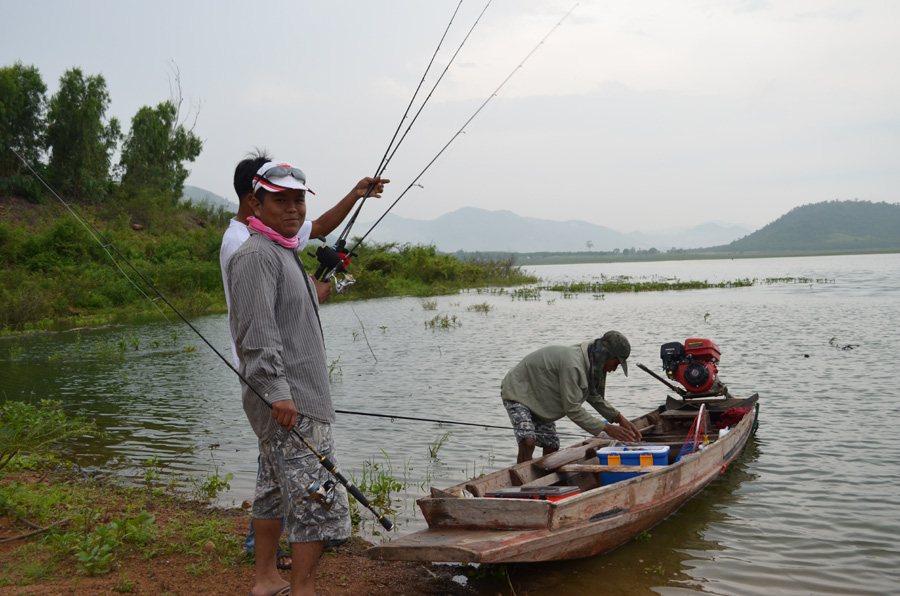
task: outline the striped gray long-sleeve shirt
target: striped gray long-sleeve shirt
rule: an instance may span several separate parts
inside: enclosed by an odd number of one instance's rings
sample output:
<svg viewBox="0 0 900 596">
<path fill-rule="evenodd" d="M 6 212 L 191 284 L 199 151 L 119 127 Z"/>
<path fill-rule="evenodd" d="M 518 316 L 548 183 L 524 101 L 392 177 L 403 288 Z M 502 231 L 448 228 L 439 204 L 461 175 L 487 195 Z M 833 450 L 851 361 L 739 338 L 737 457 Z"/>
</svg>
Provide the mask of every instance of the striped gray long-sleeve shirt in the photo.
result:
<svg viewBox="0 0 900 596">
<path fill-rule="evenodd" d="M 257 233 L 253 233 L 227 262 L 231 307 L 229 315 L 230 329 L 236 345 L 242 376 L 270 403 L 291 398 L 300 414 L 321 422 L 332 423 L 335 417 L 330 391 L 323 337 L 317 314 L 318 303 L 313 285 L 292 250 L 283 247 Z M 271 411 L 248 386 L 242 383 L 243 408 L 257 437 L 270 437 L 278 427 L 271 415 Z"/>
</svg>

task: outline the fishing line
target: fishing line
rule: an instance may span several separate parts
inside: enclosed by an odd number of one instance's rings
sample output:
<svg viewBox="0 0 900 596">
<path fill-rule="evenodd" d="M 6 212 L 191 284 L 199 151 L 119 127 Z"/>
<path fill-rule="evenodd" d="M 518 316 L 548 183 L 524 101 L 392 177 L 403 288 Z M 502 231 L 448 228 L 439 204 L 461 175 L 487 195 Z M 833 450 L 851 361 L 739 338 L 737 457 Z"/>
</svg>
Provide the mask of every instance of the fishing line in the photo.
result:
<svg viewBox="0 0 900 596">
<path fill-rule="evenodd" d="M 239 378 L 269 409 L 274 408 L 247 379 L 193 326 L 175 306 L 170 303 L 154 284 L 147 279 L 128 259 L 91 224 L 64 201 L 48 183 L 42 178 L 20 154 L 10 147 L 10 149 L 48 190 L 62 202 L 83 226 L 89 226 L 96 234 L 90 234 L 106 251 L 106 246 L 110 247 L 156 294 Z M 393 529 L 393 524 L 374 508 L 360 490 L 338 470 L 336 466 L 325 456 L 319 453 L 311 443 L 297 431 L 295 427 L 291 432 L 317 457 L 319 464 L 326 468 L 347 490 L 360 504 L 369 509 L 384 528 L 389 531 Z M 101 243 L 97 236 L 103 239 L 107 244 Z"/>
<path fill-rule="evenodd" d="M 385 418 L 392 420 L 405 420 L 423 422 L 430 422 L 437 423 L 441 425 L 455 425 L 479 427 L 485 429 L 496 429 L 514 431 L 514 428 L 509 427 L 468 422 L 443 420 L 438 419 L 414 417 L 398 415 L 372 413 L 364 412 L 357 412 L 341 410 L 334 410 L 338 413 L 343 414 Z M 584 433 L 577 433 L 557 430 L 557 434 L 573 436 L 584 436 Z"/>
<path fill-rule="evenodd" d="M 378 361 L 377 357 L 372 349 L 371 345 L 369 342 L 365 329 L 364 325 L 362 321 L 358 315 L 353 307 L 351 305 L 351 310 L 356 317 L 362 329 L 363 335 L 370 352 L 375 360 L 376 365 Z"/>
<path fill-rule="evenodd" d="M 462 4 L 462 0 L 460 0 L 440 40 L 404 112 L 377 168 L 374 177 L 378 178 L 383 172 L 386 167 L 386 163 L 393 154 L 391 150 L 397 138 L 421 88 L 433 63 Z M 366 191 L 359 204 L 341 233 L 335 246 L 340 247 L 344 246 L 346 239 L 360 212 L 362 207 L 374 188 L 374 183 Z"/>
<path fill-rule="evenodd" d="M 341 261 L 330 272 L 334 271 L 340 266 L 345 265 L 351 255 L 361 244 L 365 239 L 413 186 L 419 186 L 418 181 L 444 152 L 457 137 L 463 133 L 465 129 L 484 108 L 500 91 L 506 84 L 527 61 L 578 6 L 577 2 L 550 30 L 540 41 L 512 71 L 442 148 L 437 154 L 425 167 L 370 228 L 356 243 Z"/>
<path fill-rule="evenodd" d="M 22 162 L 26 167 L 76 219 L 88 233 L 101 247 L 122 274 L 158 311 L 169 323 L 170 321 L 163 310 L 159 306 L 154 299 L 150 298 L 125 272 L 109 250 L 110 247 L 118 255 L 146 282 L 146 278 L 124 257 L 112 243 L 108 240 L 73 206 L 66 202 L 48 182 L 12 147 L 8 147 Z"/>
<path fill-rule="evenodd" d="M 382 176 L 388 165 L 404 140 L 463 46 L 490 5 L 492 0 L 489 0 L 450 59 L 442 72 L 395 145 L 394 143 L 430 69 L 462 3 L 460 0 L 434 53 L 420 81 L 381 161 L 374 177 Z M 366 200 L 374 188 L 374 185 L 369 187 L 338 239 L 338 245 L 343 246 Z"/>
</svg>

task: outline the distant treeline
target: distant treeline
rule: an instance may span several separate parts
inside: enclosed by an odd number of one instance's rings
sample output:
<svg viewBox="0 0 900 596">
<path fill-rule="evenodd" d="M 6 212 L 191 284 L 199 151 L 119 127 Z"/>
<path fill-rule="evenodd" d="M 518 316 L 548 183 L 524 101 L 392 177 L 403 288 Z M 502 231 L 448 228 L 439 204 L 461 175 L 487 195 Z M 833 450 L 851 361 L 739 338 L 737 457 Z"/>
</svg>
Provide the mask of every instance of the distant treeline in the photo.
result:
<svg viewBox="0 0 900 596">
<path fill-rule="evenodd" d="M 537 265 L 697 259 L 722 258 L 748 258 L 826 254 L 845 254 L 875 252 L 900 252 L 900 204 L 835 200 L 798 207 L 763 228 L 727 245 L 696 249 L 682 249 L 674 248 L 667 250 L 628 248 L 605 251 L 511 253 L 507 251 L 458 251 L 452 254 L 460 259 L 481 258 L 489 259 L 512 258 L 518 265 Z"/>
</svg>

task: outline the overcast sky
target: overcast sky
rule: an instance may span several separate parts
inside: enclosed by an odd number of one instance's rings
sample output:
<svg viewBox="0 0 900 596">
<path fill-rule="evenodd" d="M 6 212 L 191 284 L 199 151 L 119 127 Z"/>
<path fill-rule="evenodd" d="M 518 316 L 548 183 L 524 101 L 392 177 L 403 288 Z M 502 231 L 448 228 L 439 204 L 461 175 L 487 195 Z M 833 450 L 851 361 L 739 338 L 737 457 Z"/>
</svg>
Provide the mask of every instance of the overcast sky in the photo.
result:
<svg viewBox="0 0 900 596">
<path fill-rule="evenodd" d="M 404 217 L 429 220 L 463 206 L 509 210 L 523 216 L 560 220 L 579 219 L 621 231 L 656 230 L 714 221 L 763 226 L 799 205 L 837 199 L 900 202 L 900 3 L 895 0 L 583 0 L 466 128 L 392 211 Z M 85 74 L 103 74 L 111 97 L 109 115 L 119 118 L 126 133 L 138 108 L 170 99 L 174 62 L 180 71 L 182 91 L 205 146 L 187 182 L 232 199 L 233 165 L 256 146 L 304 169 L 317 196 L 310 200 L 310 217 L 316 217 L 362 177 L 374 173 L 459 0 L 348 0 L 245 3 L 229 1 L 92 1 L 0 0 L 2 66 L 19 61 L 38 68 L 52 95 L 64 70 L 79 66 Z M 494 0 L 406 137 L 385 174 L 393 180 L 382 200 L 367 203 L 359 221 L 374 221 L 411 182 L 575 3 L 567 0 Z M 425 84 L 428 92 L 482 9 L 485 1 L 464 1 Z"/>
</svg>

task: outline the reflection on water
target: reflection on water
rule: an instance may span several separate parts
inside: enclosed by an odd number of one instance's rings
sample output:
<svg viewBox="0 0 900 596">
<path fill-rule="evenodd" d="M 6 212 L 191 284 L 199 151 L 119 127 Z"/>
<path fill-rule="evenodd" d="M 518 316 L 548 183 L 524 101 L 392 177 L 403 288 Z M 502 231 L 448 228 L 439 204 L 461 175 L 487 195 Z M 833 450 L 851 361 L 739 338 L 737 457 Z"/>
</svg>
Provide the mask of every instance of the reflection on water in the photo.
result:
<svg viewBox="0 0 900 596">
<path fill-rule="evenodd" d="M 405 297 L 326 306 L 322 312 L 336 407 L 345 410 L 507 425 L 498 387 L 505 372 L 529 351 L 547 344 L 573 344 L 614 328 L 628 335 L 633 347 L 632 360 L 658 370 L 660 344 L 707 336 L 722 347 L 721 376 L 735 396 L 761 395 L 761 426 L 751 450 L 698 497 L 652 531 L 650 539 L 633 542 L 603 557 L 517 569 L 516 576 L 529 593 L 583 594 L 589 586 L 605 586 L 608 593 L 681 593 L 685 591 L 725 594 L 889 593 L 897 586 L 900 525 L 896 504 L 900 450 L 893 423 L 884 418 L 895 403 L 896 381 L 892 368 L 900 310 L 900 259 L 895 255 L 539 267 L 538 276 L 562 280 L 604 275 L 659 276 L 715 281 L 749 278 L 805 277 L 813 282 L 765 284 L 749 288 L 600 296 L 545 293 L 538 300 L 516 301 L 506 293 L 471 292 L 437 299 L 437 310 L 426 310 L 420 300 Z M 242 411 L 236 377 L 185 325 L 147 320 L 129 326 L 0 341 L 0 387 L 7 398 L 55 398 L 94 417 L 109 435 L 101 441 L 85 440 L 67 446 L 85 468 L 141 477 L 143 462 L 154 456 L 179 475 L 235 474 L 223 505 L 251 497 L 256 470 L 256 442 Z M 517 451 L 510 431 L 341 415 L 334 427 L 343 470 L 360 479 L 364 460 L 377 462 L 408 486 L 397 505 L 400 534 L 425 527 L 412 501 L 431 485 L 444 486 L 512 464 Z M 665 396 L 664 386 L 633 367 L 629 379 L 617 373 L 609 380 L 610 401 L 631 418 L 654 408 Z M 208 316 L 192 321 L 225 356 L 229 356 L 224 316 Z M 425 323 L 436 315 L 458 316 L 461 327 L 432 331 Z M 573 442 L 581 430 L 564 420 L 559 426 Z M 447 432 L 451 433 L 434 459 L 428 448 Z M 858 348 L 841 351 L 828 343 L 832 337 Z"/>
</svg>

